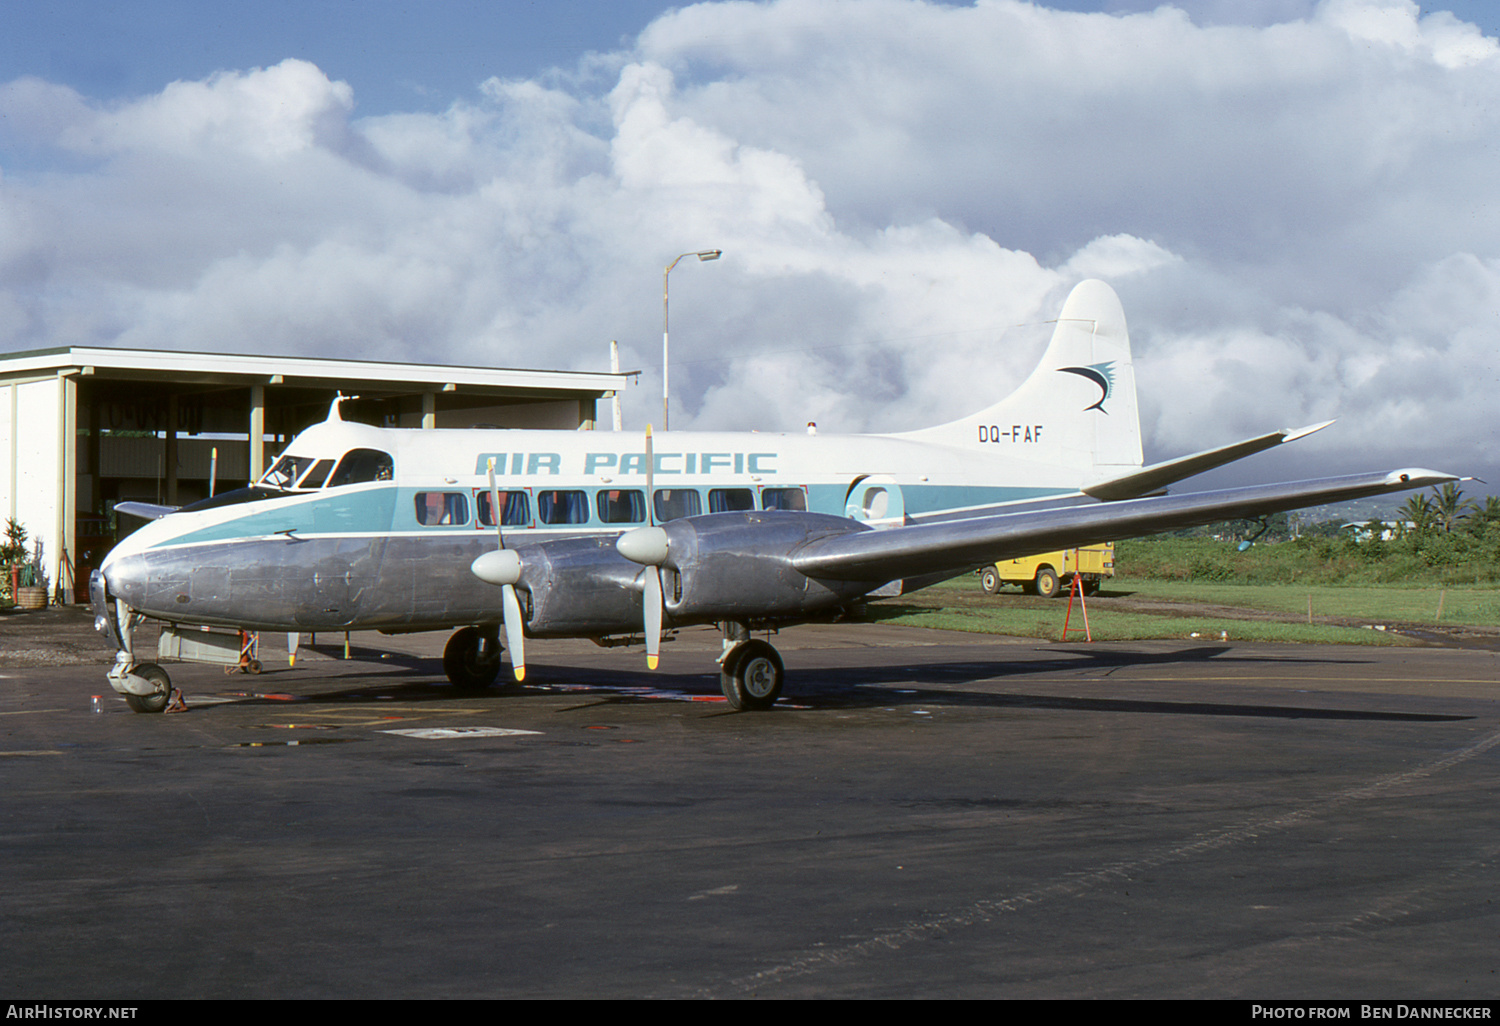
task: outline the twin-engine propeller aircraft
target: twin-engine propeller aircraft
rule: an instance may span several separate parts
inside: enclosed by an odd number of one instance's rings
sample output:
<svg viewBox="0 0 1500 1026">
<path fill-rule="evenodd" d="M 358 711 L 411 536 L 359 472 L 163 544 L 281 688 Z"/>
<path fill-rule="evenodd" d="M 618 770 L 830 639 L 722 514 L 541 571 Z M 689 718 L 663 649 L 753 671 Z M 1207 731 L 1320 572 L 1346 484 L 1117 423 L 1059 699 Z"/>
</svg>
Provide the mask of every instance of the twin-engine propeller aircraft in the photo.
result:
<svg viewBox="0 0 1500 1026">
<path fill-rule="evenodd" d="M 460 687 L 487 688 L 501 669 L 502 627 L 515 678 L 523 679 L 527 639 L 588 636 L 602 644 L 644 643 L 654 669 L 663 631 L 698 624 L 720 624 L 725 641 L 720 663 L 724 694 L 736 709 L 767 709 L 783 689 L 783 665 L 773 646 L 750 633 L 826 617 L 873 594 L 895 594 L 1024 554 L 1440 484 L 1455 477 L 1419 468 L 1169 497 L 1169 484 L 1325 427 L 1278 431 L 1171 461 L 1144 467 L 1131 352 L 1119 299 L 1106 283 L 1084 280 L 1069 295 L 1039 366 L 1013 394 L 975 415 L 925 430 L 889 435 L 594 432 L 382 429 L 341 420 L 336 400 L 326 421 L 299 434 L 258 484 L 176 509 L 133 507 L 154 520 L 118 544 L 92 579 L 96 626 L 120 650 L 108 679 L 136 711 L 162 711 L 172 688 L 162 668 L 135 660 L 132 632 L 147 617 L 173 630 L 195 625 L 287 632 L 373 629 L 391 633 L 456 628 L 442 658 L 447 677 Z"/>
</svg>

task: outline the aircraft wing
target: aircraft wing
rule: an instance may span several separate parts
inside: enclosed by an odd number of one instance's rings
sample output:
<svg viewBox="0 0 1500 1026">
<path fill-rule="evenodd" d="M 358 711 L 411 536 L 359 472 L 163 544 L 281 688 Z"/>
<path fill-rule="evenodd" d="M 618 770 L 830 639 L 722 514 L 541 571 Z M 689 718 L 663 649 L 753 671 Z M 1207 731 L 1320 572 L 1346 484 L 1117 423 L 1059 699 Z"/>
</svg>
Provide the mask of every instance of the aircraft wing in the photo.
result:
<svg viewBox="0 0 1500 1026">
<path fill-rule="evenodd" d="M 1227 519 L 1250 518 L 1300 508 L 1422 488 L 1460 479 L 1453 475 L 1422 469 L 1405 470 L 1231 489 L 1177 496 L 1159 496 L 976 517 L 972 519 L 836 534 L 810 540 L 789 557 L 793 567 L 810 578 L 879 582 L 944 573 L 958 573 L 982 564 L 1063 548 L 1178 529 Z"/>
<path fill-rule="evenodd" d="M 1145 496 L 1160 492 L 1172 483 L 1210 470 L 1269 448 L 1304 437 L 1334 423 L 1332 420 L 1298 429 L 1286 429 L 1146 467 L 1123 476 L 1092 484 L 1082 489 L 1085 494 L 1102 501 L 1114 501 Z"/>
</svg>

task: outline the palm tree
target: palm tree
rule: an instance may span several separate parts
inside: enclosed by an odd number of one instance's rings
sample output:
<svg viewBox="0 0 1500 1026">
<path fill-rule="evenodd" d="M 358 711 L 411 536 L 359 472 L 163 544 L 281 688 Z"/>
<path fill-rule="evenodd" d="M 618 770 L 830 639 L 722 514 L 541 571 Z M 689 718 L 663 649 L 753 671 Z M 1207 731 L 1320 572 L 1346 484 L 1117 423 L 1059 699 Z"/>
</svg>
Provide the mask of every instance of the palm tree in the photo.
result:
<svg viewBox="0 0 1500 1026">
<path fill-rule="evenodd" d="M 1464 499 L 1462 490 L 1452 481 L 1432 490 L 1436 496 L 1436 523 L 1441 525 L 1445 532 L 1450 532 L 1468 515 L 1479 510 L 1478 505 L 1471 500 Z"/>
<path fill-rule="evenodd" d="M 1468 526 L 1472 529 L 1482 530 L 1493 525 L 1500 525 L 1500 496 L 1489 495 L 1482 506 L 1474 502 L 1474 511 L 1468 519 Z"/>
<path fill-rule="evenodd" d="M 1410 523 L 1413 534 L 1420 535 L 1431 530 L 1435 525 L 1437 518 L 1437 509 L 1433 502 L 1425 495 L 1417 494 L 1409 497 L 1398 511 L 1402 518 Z"/>
</svg>

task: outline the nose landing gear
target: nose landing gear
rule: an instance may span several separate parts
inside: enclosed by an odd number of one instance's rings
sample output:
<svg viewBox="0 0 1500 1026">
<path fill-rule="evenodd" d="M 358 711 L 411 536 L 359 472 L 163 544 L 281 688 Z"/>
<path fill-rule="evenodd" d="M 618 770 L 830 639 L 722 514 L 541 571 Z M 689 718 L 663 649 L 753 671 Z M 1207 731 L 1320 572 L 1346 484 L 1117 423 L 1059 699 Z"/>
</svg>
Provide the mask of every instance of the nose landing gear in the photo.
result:
<svg viewBox="0 0 1500 1026">
<path fill-rule="evenodd" d="M 129 651 L 122 650 L 117 655 L 115 664 L 107 675 L 107 679 L 114 690 L 124 695 L 128 706 L 134 711 L 140 713 L 160 713 L 166 710 L 171 699 L 172 689 L 169 676 L 163 668 L 153 663 L 133 663 Z"/>
</svg>

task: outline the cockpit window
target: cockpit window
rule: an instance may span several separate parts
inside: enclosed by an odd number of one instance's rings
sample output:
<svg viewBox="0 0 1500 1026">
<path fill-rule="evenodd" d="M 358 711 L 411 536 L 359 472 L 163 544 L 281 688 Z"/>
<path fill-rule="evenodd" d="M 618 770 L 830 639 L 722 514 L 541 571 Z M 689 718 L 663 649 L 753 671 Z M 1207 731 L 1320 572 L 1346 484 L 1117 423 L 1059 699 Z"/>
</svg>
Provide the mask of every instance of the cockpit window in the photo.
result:
<svg viewBox="0 0 1500 1026">
<path fill-rule="evenodd" d="M 281 457 L 263 477 L 261 483 L 272 487 L 284 489 L 289 488 L 315 463 L 312 457 L 293 456 L 288 454 Z"/>
<path fill-rule="evenodd" d="M 335 487 L 356 483 L 391 480 L 393 476 L 393 461 L 390 455 L 382 451 L 370 449 L 353 449 L 342 458 L 328 483 L 328 487 Z"/>
<path fill-rule="evenodd" d="M 322 486 L 334 464 L 330 458 L 316 461 L 311 470 L 299 481 L 299 487 L 303 489 L 316 489 Z"/>
</svg>

